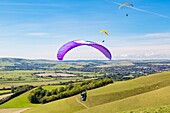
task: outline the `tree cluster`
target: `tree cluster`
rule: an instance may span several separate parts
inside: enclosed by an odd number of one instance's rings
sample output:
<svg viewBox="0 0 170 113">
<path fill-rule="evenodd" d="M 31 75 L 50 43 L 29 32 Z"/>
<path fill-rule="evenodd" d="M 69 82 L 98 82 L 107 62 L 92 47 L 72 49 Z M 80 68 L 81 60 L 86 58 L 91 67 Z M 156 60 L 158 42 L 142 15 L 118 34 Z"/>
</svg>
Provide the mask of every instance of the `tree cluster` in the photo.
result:
<svg viewBox="0 0 170 113">
<path fill-rule="evenodd" d="M 41 86 L 34 90 L 30 92 L 29 96 L 28 97 L 29 101 L 32 103 L 42 103 L 42 104 L 56 100 L 72 96 L 80 93 L 85 90 L 89 90 L 100 87 L 104 86 L 108 84 L 113 83 L 112 79 L 106 78 L 105 79 L 97 80 L 90 80 L 74 84 L 70 84 L 65 87 L 61 87 L 54 89 L 51 91 L 46 90 L 41 87 Z"/>
</svg>

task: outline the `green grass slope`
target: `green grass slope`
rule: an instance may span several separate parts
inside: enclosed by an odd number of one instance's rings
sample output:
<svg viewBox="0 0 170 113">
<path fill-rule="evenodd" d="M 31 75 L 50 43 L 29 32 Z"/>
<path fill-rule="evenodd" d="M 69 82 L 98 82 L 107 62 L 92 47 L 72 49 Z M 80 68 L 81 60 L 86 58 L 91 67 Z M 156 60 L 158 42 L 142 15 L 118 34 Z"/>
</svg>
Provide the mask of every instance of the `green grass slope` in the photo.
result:
<svg viewBox="0 0 170 113">
<path fill-rule="evenodd" d="M 1 105 L 0 104 L 0 109 L 5 108 L 21 108 L 34 107 L 39 105 L 41 104 L 33 104 L 29 102 L 28 97 L 30 91 L 29 91 L 25 93 L 20 95 L 21 96 L 16 97 Z"/>
<path fill-rule="evenodd" d="M 76 97 L 74 96 L 69 98 L 63 99 L 56 101 L 46 104 L 39 106 L 34 109 L 29 109 L 31 110 L 26 111 L 26 113 L 73 113 L 80 110 L 85 109 L 85 107 L 80 104 L 76 101 Z"/>
<path fill-rule="evenodd" d="M 91 107 L 102 104 L 118 100 L 132 96 L 147 92 L 158 89 L 163 87 L 168 86 L 170 85 L 170 72 L 165 72 L 163 73 L 153 74 L 153 75 L 142 77 L 135 79 L 127 81 L 114 83 L 115 84 L 111 84 L 105 87 L 104 87 L 89 91 L 88 94 L 88 98 L 86 102 L 84 103 L 88 106 Z"/>
<path fill-rule="evenodd" d="M 10 93 L 12 91 L 10 90 L 0 90 L 0 94 L 6 93 Z"/>
<path fill-rule="evenodd" d="M 120 100 L 116 101 L 101 105 L 96 106 L 82 111 L 76 112 L 77 113 L 113 113 L 125 111 L 130 110 L 136 109 L 143 108 L 155 107 L 163 105 L 170 105 L 170 86 L 168 86 L 157 90 L 142 94 L 134 96 Z"/>
<path fill-rule="evenodd" d="M 168 106 L 163 106 L 151 108 L 146 108 L 138 109 L 129 111 L 119 112 L 122 113 L 170 113 L 170 105 L 166 105 Z"/>
<path fill-rule="evenodd" d="M 93 107 L 96 106 L 100 105 L 104 105 L 108 103 L 117 102 L 121 100 L 126 99 L 131 97 L 135 97 L 137 95 L 142 94 L 146 94 L 146 92 L 155 91 L 160 91 L 157 89 L 160 89 L 164 87 L 170 86 L 170 72 L 165 72 L 163 73 L 153 74 L 153 75 L 142 77 L 132 80 L 122 82 L 118 82 L 108 85 L 104 87 L 88 91 L 88 98 L 86 102 L 83 102 L 83 104 L 84 104 L 93 110 Z M 28 113 L 30 112 L 31 113 L 36 113 L 36 111 L 38 111 L 42 109 L 47 109 L 46 112 L 53 112 L 47 108 L 53 106 L 59 105 L 66 102 L 62 102 L 66 100 L 67 100 L 67 104 L 71 105 L 70 104 L 71 102 L 76 100 L 76 98 L 74 97 L 70 97 L 72 98 L 69 98 L 57 101 L 44 105 L 31 109 L 31 112 L 28 109 Z M 58 111 L 57 113 L 62 113 L 65 112 L 67 113 L 68 111 L 71 113 L 67 106 L 67 108 L 59 107 L 60 110 L 60 108 L 63 110 L 61 110 L 62 112 L 59 110 Z M 161 105 L 163 105 L 163 103 L 164 99 L 160 104 Z M 129 106 L 130 103 L 129 103 L 125 106 Z M 94 112 L 89 111 L 89 113 L 93 113 Z M 84 109 L 84 107 L 82 106 L 83 108 L 79 107 L 82 109 Z M 78 101 L 76 104 L 79 105 Z M 140 104 L 138 107 L 140 108 Z M 164 95 L 163 95 L 161 96 L 166 96 Z M 103 108 L 103 107 L 104 106 L 100 107 Z M 136 106 L 135 110 L 137 108 Z M 146 102 L 147 104 L 147 99 Z M 76 111 L 75 109 L 74 112 Z M 137 100 L 136 102 L 138 102 Z M 119 107 L 118 109 L 120 109 Z"/>
</svg>

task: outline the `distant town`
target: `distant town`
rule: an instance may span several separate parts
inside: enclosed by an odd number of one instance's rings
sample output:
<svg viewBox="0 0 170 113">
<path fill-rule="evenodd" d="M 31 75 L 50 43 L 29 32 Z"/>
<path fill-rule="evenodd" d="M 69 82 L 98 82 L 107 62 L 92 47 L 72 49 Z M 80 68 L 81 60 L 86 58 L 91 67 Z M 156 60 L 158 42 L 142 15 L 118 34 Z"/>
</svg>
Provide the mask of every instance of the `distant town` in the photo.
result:
<svg viewBox="0 0 170 113">
<path fill-rule="evenodd" d="M 48 60 L 36 60 L 16 59 L 9 59 L 5 58 L 7 59 L 1 59 L 0 62 L 2 64 L 0 69 L 3 71 L 25 70 L 30 70 L 32 71 L 41 70 L 41 72 L 36 72 L 32 75 L 36 75 L 36 77 L 49 77 L 54 78 L 58 77 L 56 73 L 62 77 L 66 75 L 67 74 L 71 74 L 66 76 L 67 77 L 75 77 L 77 76 L 87 78 L 95 78 L 106 77 L 111 78 L 117 80 L 126 80 L 131 79 L 142 76 L 148 76 L 146 75 L 151 74 L 168 71 L 170 70 L 170 61 L 168 60 L 144 60 L 136 61 L 130 60 L 110 61 L 99 61 L 95 60 L 87 61 L 79 60 L 81 61 L 65 61 L 61 62 Z M 49 73 L 45 72 L 48 71 L 54 71 Z M 2 65 L 5 64 L 7 65 Z"/>
</svg>

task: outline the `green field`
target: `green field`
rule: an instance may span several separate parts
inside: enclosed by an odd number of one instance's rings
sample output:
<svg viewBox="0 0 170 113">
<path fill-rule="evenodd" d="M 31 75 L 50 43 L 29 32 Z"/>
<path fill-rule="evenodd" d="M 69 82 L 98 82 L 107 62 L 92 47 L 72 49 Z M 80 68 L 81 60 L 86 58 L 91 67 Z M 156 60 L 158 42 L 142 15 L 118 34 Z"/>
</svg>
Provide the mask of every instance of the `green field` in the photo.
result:
<svg viewBox="0 0 170 113">
<path fill-rule="evenodd" d="M 147 108 L 139 109 L 128 111 L 120 112 L 123 113 L 170 113 L 170 105 L 166 105 L 168 106 L 163 106 L 157 107 Z"/>
<path fill-rule="evenodd" d="M 103 112 L 110 113 L 120 112 L 124 111 L 136 109 L 150 107 L 155 107 L 163 105 L 170 105 L 170 86 L 169 86 L 157 90 L 142 94 L 134 96 L 124 99 L 108 103 L 101 105 L 96 106 L 83 111 L 76 112 L 79 113 L 105 113 Z"/>
<path fill-rule="evenodd" d="M 75 68 L 82 68 L 82 65 L 78 65 L 70 64 L 62 63 L 64 64 L 58 64 L 53 67 L 53 68 L 62 69 L 68 69 L 72 67 Z"/>
<path fill-rule="evenodd" d="M 55 73 L 53 72 L 55 71 L 43 71 L 39 70 L 41 71 L 23 70 L 25 71 L 21 70 L 17 70 L 19 71 L 0 71 L 0 89 L 5 88 L 3 87 L 8 88 L 10 88 L 12 86 L 17 86 L 29 84 L 29 85 L 33 85 L 35 86 L 40 85 L 55 84 L 61 82 L 74 81 L 77 79 L 82 79 L 79 77 L 63 77 L 58 79 L 49 77 L 42 77 L 44 78 L 34 76 L 33 74 L 39 72 Z M 92 73 L 91 75 L 93 76 Z"/>
<path fill-rule="evenodd" d="M 85 109 L 85 107 L 78 103 L 75 98 L 76 98 L 75 95 L 74 97 L 70 97 L 70 98 L 63 99 L 49 103 L 39 106 L 34 109 L 29 109 L 31 110 L 26 111 L 26 113 L 72 113 L 80 110 Z"/>
<path fill-rule="evenodd" d="M 34 107 L 40 105 L 38 104 L 33 104 L 29 102 L 28 97 L 30 91 L 29 91 L 25 93 L 20 95 L 20 96 L 14 98 L 5 103 L 0 106 L 0 109 L 5 108 L 21 108 Z"/>
<path fill-rule="evenodd" d="M 11 92 L 11 90 L 0 90 L 0 94 L 7 93 Z"/>
<path fill-rule="evenodd" d="M 88 96 L 87 101 L 82 103 L 89 107 L 87 110 L 82 104 L 82 107 L 74 108 L 74 111 L 72 111 L 72 107 L 70 108 L 69 106 L 78 106 L 79 104 L 78 102 L 76 103 L 76 96 L 56 101 L 37 107 L 34 108 L 30 110 L 26 111 L 26 113 L 35 113 L 38 111 L 42 111 L 42 113 L 49 113 L 53 112 L 60 113 L 68 112 L 72 113 L 76 111 L 79 113 L 101 113 L 105 112 L 110 113 L 120 112 L 124 111 L 137 109 L 151 107 L 155 107 L 165 105 L 170 105 L 170 77 L 170 72 L 163 72 L 165 73 L 161 73 L 150 75 L 151 76 L 142 77 L 135 79 L 127 81 L 119 82 L 114 83 L 101 88 L 96 89 L 89 91 L 88 92 Z M 52 109 L 55 106 L 57 108 L 57 105 L 62 105 L 67 102 L 67 108 L 59 106 L 58 109 Z M 41 110 L 43 109 L 47 109 L 46 111 Z M 80 98 L 78 94 L 77 98 Z M 137 92 L 135 91 L 138 90 Z"/>
<path fill-rule="evenodd" d="M 101 68 L 108 67 L 121 66 L 130 66 L 134 65 L 133 62 L 129 61 L 121 61 L 117 62 L 113 62 L 102 65 L 96 66 L 97 67 Z"/>
<path fill-rule="evenodd" d="M 42 87 L 43 89 L 51 91 L 53 89 L 55 89 L 61 87 L 65 87 L 65 85 L 50 85 L 48 86 L 44 86 Z"/>
<path fill-rule="evenodd" d="M 25 70 L 27 71 L 0 71 L 0 88 L 4 88 L 2 87 L 8 88 L 12 86 L 16 86 L 23 85 L 30 83 L 41 82 L 46 82 L 55 81 L 55 79 L 53 78 L 37 78 L 37 77 L 33 75 L 33 73 L 38 72 L 46 72 L 44 71 L 31 71 Z M 48 70 L 47 72 L 49 72 Z"/>
</svg>

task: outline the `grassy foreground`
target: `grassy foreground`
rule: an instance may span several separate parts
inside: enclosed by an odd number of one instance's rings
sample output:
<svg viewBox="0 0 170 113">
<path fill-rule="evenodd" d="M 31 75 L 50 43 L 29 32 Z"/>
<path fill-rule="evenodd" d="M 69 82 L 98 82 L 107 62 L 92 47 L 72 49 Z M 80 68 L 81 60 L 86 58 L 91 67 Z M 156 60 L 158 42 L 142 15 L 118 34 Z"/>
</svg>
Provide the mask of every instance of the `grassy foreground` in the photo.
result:
<svg viewBox="0 0 170 113">
<path fill-rule="evenodd" d="M 96 106 L 82 111 L 76 112 L 77 113 L 105 113 L 103 112 L 109 113 L 113 113 L 125 111 L 130 110 L 136 109 L 143 108 L 155 107 L 163 105 L 170 105 L 170 86 L 169 86 L 157 90 L 142 94 L 134 96 L 120 100 L 116 101 L 101 105 Z"/>
<path fill-rule="evenodd" d="M 5 108 L 23 108 L 32 107 L 39 106 L 39 104 L 33 104 L 29 102 L 28 97 L 30 91 L 29 91 L 25 93 L 20 95 L 21 96 L 16 97 L 1 105 L 0 104 L 0 109 Z"/>
<path fill-rule="evenodd" d="M 26 113 L 35 113 L 39 111 L 42 111 L 42 113 L 52 113 L 50 112 L 57 113 L 72 113 L 77 111 L 77 113 L 101 113 L 105 112 L 110 113 L 120 112 L 130 110 L 138 109 L 144 107 L 154 107 L 159 106 L 166 105 L 170 104 L 170 72 L 163 72 L 165 73 L 161 73 L 150 75 L 151 76 L 142 77 L 132 80 L 122 82 L 118 82 L 108 85 L 104 87 L 88 91 L 88 96 L 87 101 L 82 103 L 89 107 L 89 109 L 85 109 L 85 107 L 77 102 L 76 101 L 76 97 L 72 97 L 56 101 L 43 105 L 34 108 L 30 110 L 26 111 Z M 135 93 L 134 93 L 137 89 L 138 91 L 139 92 Z M 47 109 L 44 111 L 42 110 Z"/>
<path fill-rule="evenodd" d="M 147 108 L 139 109 L 130 111 L 120 112 L 123 113 L 170 113 L 170 105 L 168 106 L 163 106 L 151 108 Z"/>
<path fill-rule="evenodd" d="M 76 96 L 74 96 L 69 98 L 63 99 L 56 101 L 46 104 L 39 106 L 34 109 L 29 109 L 31 110 L 26 111 L 26 113 L 71 113 L 81 110 L 85 109 L 85 107 L 80 104 L 76 101 Z"/>
</svg>

